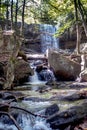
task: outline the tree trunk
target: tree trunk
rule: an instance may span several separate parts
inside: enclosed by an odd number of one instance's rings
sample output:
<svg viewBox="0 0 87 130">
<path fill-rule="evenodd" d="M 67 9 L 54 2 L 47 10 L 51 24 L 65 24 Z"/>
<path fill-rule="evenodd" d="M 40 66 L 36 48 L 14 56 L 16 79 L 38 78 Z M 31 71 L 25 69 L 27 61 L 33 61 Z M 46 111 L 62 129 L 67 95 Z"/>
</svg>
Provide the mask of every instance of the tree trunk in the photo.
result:
<svg viewBox="0 0 87 130">
<path fill-rule="evenodd" d="M 8 25 L 9 15 L 9 8 L 8 10 L 9 6 L 9 1 L 7 0 L 7 4 L 6 11 L 6 29 L 8 29 Z"/>
<path fill-rule="evenodd" d="M 13 0 L 11 0 L 11 29 L 13 29 Z"/>
<path fill-rule="evenodd" d="M 76 43 L 77 54 L 81 53 L 80 52 L 80 38 L 79 31 L 80 33 L 79 29 L 78 16 L 78 12 L 77 5 L 78 7 L 77 2 L 77 0 L 74 0 L 75 13 L 76 19 L 76 25 L 77 37 L 77 45 Z"/>
<path fill-rule="evenodd" d="M 81 18 L 83 25 L 86 37 L 87 37 L 87 28 L 86 23 L 84 18 L 84 14 L 82 9 L 80 0 L 78 0 L 78 9 L 80 13 Z"/>
<path fill-rule="evenodd" d="M 22 16 L 22 23 L 21 30 L 23 34 L 24 24 L 24 17 L 25 5 L 26 0 L 23 1 L 23 5 Z"/>
<path fill-rule="evenodd" d="M 0 16 L 1 14 L 1 0 L 0 1 Z"/>
<path fill-rule="evenodd" d="M 15 16 L 15 25 L 17 28 L 17 21 L 18 9 L 18 0 L 16 1 L 16 5 Z"/>
</svg>

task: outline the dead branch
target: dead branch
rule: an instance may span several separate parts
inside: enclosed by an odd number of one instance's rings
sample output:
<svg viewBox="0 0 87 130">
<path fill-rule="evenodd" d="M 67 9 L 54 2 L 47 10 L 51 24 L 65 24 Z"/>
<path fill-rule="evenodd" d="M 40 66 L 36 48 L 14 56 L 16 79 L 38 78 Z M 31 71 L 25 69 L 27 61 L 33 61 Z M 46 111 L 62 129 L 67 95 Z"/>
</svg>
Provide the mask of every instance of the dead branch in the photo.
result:
<svg viewBox="0 0 87 130">
<path fill-rule="evenodd" d="M 26 110 L 23 108 L 12 106 L 9 107 L 11 108 L 18 109 L 23 111 L 36 117 L 38 116 L 42 118 L 47 118 L 47 116 L 38 114 L 35 114 L 27 110 Z"/>
<path fill-rule="evenodd" d="M 12 116 L 6 112 L 0 111 L 0 114 L 6 115 L 12 120 L 14 124 L 17 128 L 18 130 L 22 130 L 19 125 L 18 125 L 16 121 L 13 117 L 14 116 Z"/>
</svg>

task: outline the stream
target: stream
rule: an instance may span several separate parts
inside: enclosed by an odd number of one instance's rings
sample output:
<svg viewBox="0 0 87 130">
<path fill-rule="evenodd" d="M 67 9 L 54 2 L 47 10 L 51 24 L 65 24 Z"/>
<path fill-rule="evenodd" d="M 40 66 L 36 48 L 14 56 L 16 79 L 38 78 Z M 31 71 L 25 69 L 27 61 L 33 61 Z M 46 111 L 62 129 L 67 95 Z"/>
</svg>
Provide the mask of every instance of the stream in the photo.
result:
<svg viewBox="0 0 87 130">
<path fill-rule="evenodd" d="M 34 75 L 29 77 L 29 81 L 25 83 L 21 86 L 16 86 L 18 87 L 14 88 L 14 92 L 20 92 L 25 95 L 26 95 L 24 99 L 20 101 L 19 99 L 17 102 L 12 102 L 12 104 L 11 105 L 23 108 L 32 112 L 33 113 L 39 114 L 44 116 L 45 114 L 46 108 L 54 104 L 57 104 L 59 109 L 59 112 L 63 111 L 70 107 L 75 106 L 81 102 L 80 100 L 70 102 L 61 100 L 58 100 L 63 96 L 68 96 L 74 94 L 74 93 L 79 91 L 79 89 L 71 88 L 69 88 L 67 87 L 69 83 L 64 82 L 61 83 L 56 85 L 46 85 L 47 80 L 49 80 L 48 77 L 52 76 L 52 78 L 54 78 L 53 73 L 49 70 L 44 70 L 43 75 L 44 73 L 44 76 L 43 77 L 47 79 L 45 80 L 40 80 L 36 71 L 34 71 Z M 21 128 L 21 130 L 53 130 L 53 129 L 50 128 L 50 124 L 46 123 L 46 118 L 38 117 L 40 116 L 35 117 L 20 110 L 13 110 L 12 108 L 11 112 L 16 113 L 18 114 L 16 115 L 15 113 L 17 123 L 18 123 Z M 57 49 L 58 47 L 59 49 L 58 41 L 57 41 L 58 39 L 55 40 L 55 38 L 51 36 L 52 35 L 54 34 L 56 30 L 56 28 L 52 28 L 54 27 L 50 25 L 48 26 L 46 25 L 42 26 L 41 24 L 41 31 L 48 32 L 48 34 L 50 33 L 51 35 L 47 35 L 47 33 L 45 33 L 45 36 L 41 35 L 42 42 L 42 46 L 43 52 L 52 47 Z M 13 121 L 10 121 L 8 117 L 3 115 L 1 116 L 0 117 L 0 130 L 17 130 L 17 129 L 12 122 Z M 44 48 L 43 44 L 44 46 L 45 41 L 47 41 L 47 46 Z M 5 102 L 4 100 L 0 99 L 1 103 Z M 49 75 L 46 76 L 46 73 L 49 72 Z M 55 129 L 55 130 L 59 130 L 60 129 Z M 34 65 L 33 68 L 35 69 Z M 55 45 L 53 44 L 54 42 L 55 44 Z M 72 83 L 72 82 L 70 83 L 71 85 Z M 42 76 L 42 73 L 40 73 L 41 74 Z M 48 27 L 48 31 L 47 30 Z"/>
<path fill-rule="evenodd" d="M 76 105 L 79 104 L 80 101 L 79 100 L 70 102 L 66 101 L 58 100 L 58 97 L 74 94 L 76 92 L 80 90 L 76 89 L 72 89 L 67 87 L 63 88 L 64 87 L 58 88 L 59 84 L 58 86 L 51 86 L 44 84 L 47 82 L 45 81 L 39 81 L 38 76 L 37 78 L 37 74 L 35 71 L 35 75 L 31 77 L 30 76 L 31 82 L 30 81 L 26 83 L 22 86 L 20 87 L 19 85 L 17 88 L 17 92 L 20 92 L 26 95 L 27 95 L 22 101 L 14 102 L 12 104 L 13 106 L 17 106 L 23 108 L 32 112 L 33 113 L 39 114 L 41 115 L 45 115 L 45 112 L 46 108 L 54 104 L 57 104 L 59 108 L 59 112 L 60 111 L 66 110 L 66 109 Z M 22 130 L 54 130 L 52 129 L 51 129 L 49 124 L 47 122 L 46 124 L 46 119 L 44 118 L 39 117 L 35 117 L 24 112 L 18 110 L 14 112 L 17 112 L 18 114 L 17 118 L 16 120 L 19 125 L 20 126 Z M 0 125 L 0 130 L 17 130 L 17 129 L 9 120 L 9 124 L 8 122 L 8 119 L 5 115 L 5 117 L 1 116 L 0 119 L 1 120 Z M 41 89 L 45 90 L 44 92 L 40 92 L 39 90 Z M 64 83 L 64 86 L 68 86 L 66 85 L 70 83 Z M 20 89 L 21 87 L 21 91 Z M 23 92 L 22 90 L 23 88 Z M 4 102 L 3 100 L 2 102 Z M 4 122 L 3 120 L 4 118 Z"/>
<path fill-rule="evenodd" d="M 21 87 L 19 85 L 17 88 L 17 92 L 20 92 L 20 88 L 21 88 L 21 93 L 25 94 L 28 96 L 24 98 L 24 100 L 16 102 L 13 102 L 13 105 L 18 106 L 25 109 L 30 111 L 34 113 L 40 114 L 41 115 L 45 115 L 45 111 L 47 107 L 51 106 L 51 105 L 56 103 L 58 105 L 59 109 L 59 111 L 62 111 L 80 102 L 76 101 L 78 102 L 69 102 L 58 100 L 57 96 L 61 97 L 59 96 L 69 95 L 74 93 L 79 90 L 74 89 L 70 89 L 66 88 L 59 89 L 54 86 L 53 87 L 48 85 L 46 85 L 46 81 L 40 81 L 36 72 L 35 72 L 34 76 L 32 76 L 31 75 L 30 80 L 32 80 L 26 83 L 22 86 Z M 22 129 L 23 130 L 52 130 L 49 124 L 47 124 L 45 118 L 38 117 L 34 117 L 30 115 L 20 111 L 18 111 L 18 115 L 17 119 L 16 119 L 18 123 Z M 8 121 L 6 121 L 6 115 L 5 117 L 1 116 L 0 119 L 1 120 L 0 126 L 0 130 L 17 130 L 17 128 L 12 124 L 14 123 L 8 123 Z M 42 90 L 46 90 L 43 92 L 38 91 L 41 89 Z M 5 121 L 2 120 L 4 118 Z M 27 89 L 27 90 L 25 89 L 26 87 Z M 22 90 L 23 88 L 23 92 Z"/>
</svg>

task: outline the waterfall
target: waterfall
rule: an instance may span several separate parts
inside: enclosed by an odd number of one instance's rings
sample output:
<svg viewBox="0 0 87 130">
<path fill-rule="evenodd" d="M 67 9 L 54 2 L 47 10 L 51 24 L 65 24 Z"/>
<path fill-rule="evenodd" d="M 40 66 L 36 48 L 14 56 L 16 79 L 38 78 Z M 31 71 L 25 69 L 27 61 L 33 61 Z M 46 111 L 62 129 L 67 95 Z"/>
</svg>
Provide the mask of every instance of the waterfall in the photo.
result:
<svg viewBox="0 0 87 130">
<path fill-rule="evenodd" d="M 38 79 L 38 75 L 36 71 L 34 69 L 34 75 L 33 76 L 29 76 L 30 82 L 34 84 L 37 84 L 41 81 Z"/>
<path fill-rule="evenodd" d="M 38 73 L 36 71 L 36 65 L 35 67 L 34 62 L 30 63 L 31 68 L 35 69 L 34 70 L 34 75 L 30 76 L 29 77 L 29 84 L 37 86 L 37 85 L 42 84 L 44 85 L 46 82 L 47 81 L 41 81 L 38 76 Z M 36 89 L 33 87 L 34 90 L 37 90 L 38 87 L 36 87 Z M 41 61 L 41 63 L 42 63 L 42 62 Z"/>
<path fill-rule="evenodd" d="M 42 51 L 43 53 L 47 51 L 46 50 L 50 48 L 57 49 L 59 48 L 59 41 L 54 35 L 56 32 L 57 31 L 56 26 L 47 24 L 41 24 L 40 27 L 41 37 L 41 41 Z"/>
</svg>

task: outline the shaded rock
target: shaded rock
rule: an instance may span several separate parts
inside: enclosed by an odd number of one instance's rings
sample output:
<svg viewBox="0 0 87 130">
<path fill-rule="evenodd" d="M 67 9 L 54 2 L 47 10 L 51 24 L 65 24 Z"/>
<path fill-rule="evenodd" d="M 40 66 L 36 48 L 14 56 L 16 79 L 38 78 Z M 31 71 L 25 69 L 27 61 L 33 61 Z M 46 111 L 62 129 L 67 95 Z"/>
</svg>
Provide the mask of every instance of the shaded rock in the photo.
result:
<svg viewBox="0 0 87 130">
<path fill-rule="evenodd" d="M 13 121 L 7 116 L 3 115 L 0 117 L 0 121 L 4 124 L 6 124 L 10 125 L 14 124 Z M 17 122 L 17 119 L 19 115 L 19 114 L 15 112 L 16 113 L 11 113 L 11 114 L 14 118 Z"/>
<path fill-rule="evenodd" d="M 59 111 L 59 108 L 57 104 L 54 104 L 46 108 L 45 113 L 46 116 L 50 116 Z"/>
<path fill-rule="evenodd" d="M 30 97 L 28 98 L 29 97 L 23 99 L 27 101 L 38 102 L 42 102 L 49 101 L 49 99 L 42 98 L 34 97 Z"/>
<path fill-rule="evenodd" d="M 2 90 L 5 80 L 5 78 L 1 77 L 0 78 L 0 90 Z"/>
<path fill-rule="evenodd" d="M 20 82 L 18 83 L 22 83 L 28 80 L 29 75 L 33 75 L 33 69 L 31 69 L 29 63 L 24 61 L 25 60 L 18 60 L 15 66 L 15 77 L 14 82 L 16 83 Z"/>
<path fill-rule="evenodd" d="M 78 75 L 80 74 L 81 70 L 81 65 L 78 63 L 74 61 L 73 61 L 68 57 L 64 56 L 64 55 L 59 53 L 55 51 L 49 51 L 48 58 L 48 62 L 51 67 L 52 67 L 57 78 L 61 78 L 58 80 L 75 80 Z"/>
<path fill-rule="evenodd" d="M 34 60 L 34 65 L 37 66 L 43 64 L 43 61 L 41 60 L 36 60 L 35 62 Z"/>
<path fill-rule="evenodd" d="M 24 61 L 28 61 L 26 54 L 22 51 L 19 51 L 17 57 L 21 57 Z"/>
<path fill-rule="evenodd" d="M 22 83 L 26 81 L 27 81 L 27 80 L 29 76 L 29 75 L 33 75 L 34 71 L 33 73 L 33 69 L 31 69 L 30 64 L 22 59 L 17 59 L 15 66 L 15 72 L 14 70 L 15 74 L 14 84 L 16 85 L 20 83 Z M 2 52 L 2 50 L 0 51 L 3 53 L 0 53 L 0 86 L 1 90 L 5 81 L 7 70 L 7 68 L 8 60 L 10 56 L 9 52 Z"/>
<path fill-rule="evenodd" d="M 71 95 L 62 97 L 60 98 L 61 100 L 74 101 L 83 99 L 87 99 L 87 91 L 83 91 L 81 92 L 77 92 Z"/>
<path fill-rule="evenodd" d="M 36 72 L 38 72 L 38 73 L 42 71 L 43 69 L 43 65 L 38 65 L 36 68 Z"/>
<path fill-rule="evenodd" d="M 47 67 L 49 66 L 46 66 L 43 64 L 39 65 L 36 67 L 36 70 L 38 73 L 39 80 L 43 80 L 49 82 L 55 81 L 55 77 L 53 71 L 52 70 Z"/>
<path fill-rule="evenodd" d="M 40 79 L 43 80 L 50 82 L 55 81 L 55 77 L 53 73 L 50 69 L 43 69 L 39 74 Z"/>
<path fill-rule="evenodd" d="M 4 97 L 3 96 L 3 93 L 0 93 L 0 98 Z"/>
<path fill-rule="evenodd" d="M 16 97 L 13 95 L 9 93 L 4 93 L 3 98 L 5 100 L 13 99 L 16 100 Z"/>
<path fill-rule="evenodd" d="M 70 125 L 74 125 L 73 124 L 75 125 L 82 121 L 82 119 L 86 117 L 87 115 L 87 102 L 83 103 L 77 106 L 72 107 L 62 112 L 54 114 L 55 115 L 50 116 L 47 120 L 48 123 L 49 121 L 51 128 L 55 129 L 60 128 L 58 129 L 62 130 Z"/>
<path fill-rule="evenodd" d="M 4 74 L 3 65 L 4 64 L 0 63 L 0 76 L 1 78 Z"/>
</svg>

